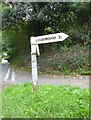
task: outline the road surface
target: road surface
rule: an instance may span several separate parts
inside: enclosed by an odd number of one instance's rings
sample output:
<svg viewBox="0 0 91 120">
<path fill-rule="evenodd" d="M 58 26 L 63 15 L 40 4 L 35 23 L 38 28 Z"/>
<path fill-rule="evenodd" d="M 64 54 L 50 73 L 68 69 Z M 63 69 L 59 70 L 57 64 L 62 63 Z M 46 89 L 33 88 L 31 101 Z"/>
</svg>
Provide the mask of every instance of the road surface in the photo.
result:
<svg viewBox="0 0 91 120">
<path fill-rule="evenodd" d="M 0 66 L 0 91 L 3 87 L 4 88 L 14 83 L 15 84 L 21 84 L 25 82 L 29 82 L 32 83 L 32 79 L 31 74 L 32 73 L 20 72 L 16 70 L 12 70 L 9 66 L 8 64 L 3 64 L 1 65 Z M 39 85 L 44 84 L 59 85 L 67 85 L 76 86 L 80 86 L 82 88 L 89 88 L 89 77 L 87 76 L 84 77 L 80 76 L 77 77 L 63 76 L 47 75 L 41 75 L 40 77 L 39 75 L 38 82 Z"/>
</svg>

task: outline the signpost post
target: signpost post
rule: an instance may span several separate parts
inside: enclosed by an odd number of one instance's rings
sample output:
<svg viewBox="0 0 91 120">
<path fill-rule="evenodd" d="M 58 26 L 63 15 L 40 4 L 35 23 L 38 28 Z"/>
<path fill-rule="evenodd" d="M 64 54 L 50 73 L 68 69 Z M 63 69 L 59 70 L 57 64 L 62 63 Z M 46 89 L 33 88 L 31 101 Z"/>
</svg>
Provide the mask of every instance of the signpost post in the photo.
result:
<svg viewBox="0 0 91 120">
<path fill-rule="evenodd" d="M 38 85 L 38 79 L 37 68 L 37 64 L 36 51 L 38 55 L 40 55 L 39 51 L 39 47 L 38 44 L 41 44 L 55 42 L 63 41 L 69 36 L 67 34 L 63 33 L 55 33 L 57 34 L 52 34 L 46 35 L 35 37 L 31 37 L 30 41 L 31 39 L 30 43 L 31 41 L 31 57 L 32 71 L 32 75 L 33 87 L 33 91 L 35 91 L 37 89 Z"/>
<path fill-rule="evenodd" d="M 37 89 L 38 85 L 38 81 L 37 68 L 37 64 L 36 51 L 36 44 L 32 42 L 33 40 L 34 42 L 34 37 L 31 37 L 31 58 L 32 70 L 32 75 L 33 87 L 33 91 L 35 91 Z"/>
</svg>

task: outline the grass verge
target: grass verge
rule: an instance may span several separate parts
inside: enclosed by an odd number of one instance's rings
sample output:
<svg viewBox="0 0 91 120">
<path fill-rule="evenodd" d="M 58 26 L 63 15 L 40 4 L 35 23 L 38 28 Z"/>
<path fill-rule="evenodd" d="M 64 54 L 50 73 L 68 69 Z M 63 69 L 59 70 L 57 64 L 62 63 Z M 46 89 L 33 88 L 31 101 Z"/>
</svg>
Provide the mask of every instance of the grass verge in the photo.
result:
<svg viewBox="0 0 91 120">
<path fill-rule="evenodd" d="M 55 86 L 47 85 L 39 86 L 39 88 L 37 92 L 33 93 L 31 92 L 32 88 L 31 84 L 29 83 L 25 83 L 21 85 L 14 85 L 2 91 L 2 114 L 3 118 L 88 118 L 89 116 L 89 91 L 86 89 L 82 89 L 77 87 L 63 86 Z"/>
</svg>

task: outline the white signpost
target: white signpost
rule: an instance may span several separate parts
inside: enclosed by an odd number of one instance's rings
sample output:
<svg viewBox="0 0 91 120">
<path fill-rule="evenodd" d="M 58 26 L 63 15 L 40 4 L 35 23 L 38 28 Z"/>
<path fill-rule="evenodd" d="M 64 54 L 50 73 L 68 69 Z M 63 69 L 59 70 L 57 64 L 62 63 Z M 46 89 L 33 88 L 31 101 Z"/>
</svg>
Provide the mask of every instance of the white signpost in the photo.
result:
<svg viewBox="0 0 91 120">
<path fill-rule="evenodd" d="M 33 91 L 35 91 L 37 89 L 38 85 L 38 78 L 37 67 L 37 63 L 36 52 L 39 56 L 40 55 L 39 51 L 39 47 L 38 44 L 41 44 L 55 42 L 63 41 L 69 36 L 67 34 L 63 33 L 55 33 L 57 34 L 52 34 L 46 35 L 35 37 L 31 37 L 31 57 L 32 71 L 32 75 L 33 87 Z"/>
</svg>

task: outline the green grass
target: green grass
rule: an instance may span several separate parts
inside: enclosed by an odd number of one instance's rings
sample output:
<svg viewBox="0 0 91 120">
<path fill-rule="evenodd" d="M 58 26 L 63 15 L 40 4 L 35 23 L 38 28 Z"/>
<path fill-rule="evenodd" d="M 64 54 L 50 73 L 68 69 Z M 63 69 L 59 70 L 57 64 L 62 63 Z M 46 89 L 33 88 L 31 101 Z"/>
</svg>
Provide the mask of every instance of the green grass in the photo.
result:
<svg viewBox="0 0 91 120">
<path fill-rule="evenodd" d="M 89 116 L 89 91 L 86 89 L 81 89 L 77 87 L 63 86 L 55 86 L 47 85 L 39 86 L 38 91 L 34 93 L 32 92 L 32 88 L 31 84 L 27 83 L 22 84 L 24 85 L 14 85 L 2 91 L 2 116 L 6 118 L 75 118 L 88 118 Z"/>
</svg>

